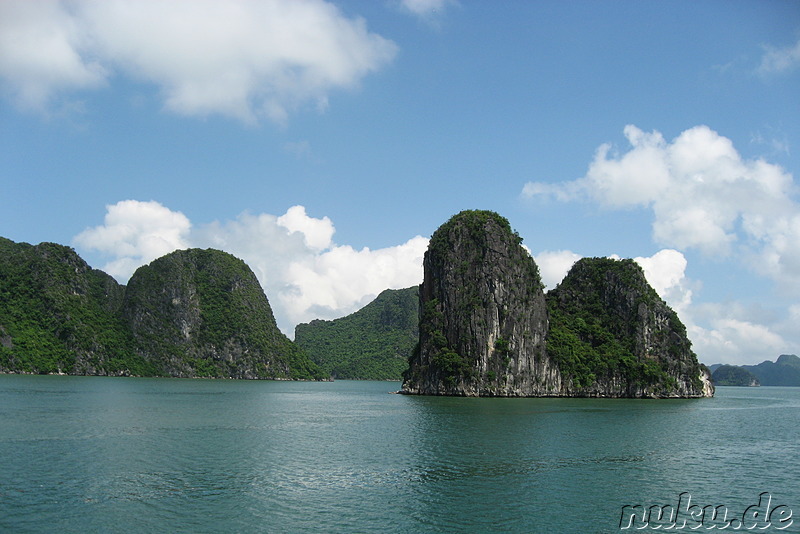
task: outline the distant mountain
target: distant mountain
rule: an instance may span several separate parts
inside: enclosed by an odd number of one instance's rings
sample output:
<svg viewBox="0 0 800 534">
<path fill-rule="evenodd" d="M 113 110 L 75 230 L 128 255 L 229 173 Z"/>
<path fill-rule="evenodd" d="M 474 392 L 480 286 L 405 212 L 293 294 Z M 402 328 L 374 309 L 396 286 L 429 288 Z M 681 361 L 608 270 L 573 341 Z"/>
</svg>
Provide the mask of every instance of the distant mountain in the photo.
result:
<svg viewBox="0 0 800 534">
<path fill-rule="evenodd" d="M 793 355 L 781 355 L 775 362 L 765 361 L 755 366 L 747 365 L 741 367 L 747 370 L 756 376 L 759 380 L 762 386 L 800 386 L 800 357 Z"/>
<path fill-rule="evenodd" d="M 408 366 L 408 360 L 418 340 L 418 286 L 405 289 L 384 291 L 373 301 L 360 310 L 348 316 L 329 321 L 317 320 L 297 325 L 295 332 L 295 341 L 322 370 L 335 378 L 346 379 L 399 380 L 403 372 Z"/>
<path fill-rule="evenodd" d="M 300 349 L 278 330 L 268 301 L 252 271 L 244 262 L 222 251 L 193 249 L 174 252 L 138 269 L 125 288 L 104 272 L 90 268 L 72 248 L 46 242 L 35 246 L 0 238 L 0 372 L 193 377 L 278 378 L 318 379 L 327 377 Z"/>
<path fill-rule="evenodd" d="M 786 365 L 797 368 L 800 368 L 800 358 L 796 355 L 788 355 L 784 354 L 779 356 L 775 363 L 778 365 Z"/>
<path fill-rule="evenodd" d="M 741 367 L 728 365 L 720 365 L 714 370 L 711 378 L 715 386 L 760 386 L 759 379 L 751 372 Z"/>
</svg>

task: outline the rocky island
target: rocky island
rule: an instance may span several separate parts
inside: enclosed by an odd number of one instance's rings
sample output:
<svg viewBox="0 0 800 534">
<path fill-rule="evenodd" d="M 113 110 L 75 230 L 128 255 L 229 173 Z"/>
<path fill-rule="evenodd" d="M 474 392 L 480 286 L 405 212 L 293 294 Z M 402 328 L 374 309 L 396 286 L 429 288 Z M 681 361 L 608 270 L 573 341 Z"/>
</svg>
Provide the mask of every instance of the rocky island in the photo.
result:
<svg viewBox="0 0 800 534">
<path fill-rule="evenodd" d="M 31 245 L 0 238 L 0 372 L 48 374 L 293 379 L 320 379 L 327 378 L 302 350 L 279 331 L 268 300 L 253 272 L 243 261 L 222 251 L 193 249 L 176 251 L 139 268 L 125 287 L 105 273 L 91 268 L 71 248 L 52 243 Z"/>
<path fill-rule="evenodd" d="M 506 219 L 490 211 L 464 211 L 451 218 L 434 233 L 424 258 L 424 279 L 420 289 L 419 342 L 410 359 L 401 390 L 405 394 L 473 396 L 580 396 L 603 397 L 704 397 L 714 395 L 707 370 L 699 364 L 680 320 L 647 283 L 640 267 L 634 261 L 593 258 L 578 261 L 559 286 L 545 296 L 537 266 Z"/>
</svg>

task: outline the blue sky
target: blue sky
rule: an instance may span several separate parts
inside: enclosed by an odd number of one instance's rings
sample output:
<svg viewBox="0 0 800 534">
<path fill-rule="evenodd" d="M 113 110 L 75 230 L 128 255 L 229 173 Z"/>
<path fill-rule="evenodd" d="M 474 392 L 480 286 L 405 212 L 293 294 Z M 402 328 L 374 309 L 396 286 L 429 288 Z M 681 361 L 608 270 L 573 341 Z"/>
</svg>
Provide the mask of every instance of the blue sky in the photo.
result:
<svg viewBox="0 0 800 534">
<path fill-rule="evenodd" d="M 579 256 L 637 257 L 654 287 L 680 313 L 702 362 L 756 363 L 800 350 L 800 3 L 793 1 L 534 1 L 400 0 L 340 1 L 36 1 L 0 0 L 0 236 L 31 243 L 50 241 L 71 245 L 91 264 L 126 282 L 135 268 L 179 247 L 219 247 L 248 261 L 264 287 L 281 328 L 291 336 L 295 323 L 350 314 L 386 288 L 407 287 L 421 282 L 421 259 L 431 232 L 462 209 L 492 209 L 507 217 L 535 258 L 550 288 Z"/>
</svg>

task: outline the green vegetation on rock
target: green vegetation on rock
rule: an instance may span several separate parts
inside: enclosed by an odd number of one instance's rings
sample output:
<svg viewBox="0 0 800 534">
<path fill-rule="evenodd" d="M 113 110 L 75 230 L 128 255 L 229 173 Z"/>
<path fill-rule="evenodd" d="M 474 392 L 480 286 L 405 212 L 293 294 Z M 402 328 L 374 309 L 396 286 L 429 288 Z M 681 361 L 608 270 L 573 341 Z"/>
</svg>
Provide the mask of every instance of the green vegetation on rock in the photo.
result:
<svg viewBox="0 0 800 534">
<path fill-rule="evenodd" d="M 269 303 L 254 274 L 243 261 L 229 254 L 215 250 L 188 249 L 176 251 L 139 268 L 131 278 L 126 293 L 122 312 L 136 341 L 137 349 L 149 360 L 157 363 L 163 374 L 171 376 L 202 376 L 213 377 L 315 379 L 326 377 L 308 357 L 277 328 Z"/>
<path fill-rule="evenodd" d="M 605 383 L 622 382 L 632 396 L 647 395 L 664 396 L 676 391 L 701 392 L 700 367 L 688 341 L 684 325 L 647 282 L 640 266 L 632 260 L 617 260 L 606 258 L 583 258 L 576 263 L 561 283 L 547 294 L 550 322 L 547 340 L 547 353 L 558 365 L 564 380 L 569 381 L 576 392 L 591 390 Z"/>
<path fill-rule="evenodd" d="M 712 376 L 712 380 L 716 386 L 759 386 L 760 383 L 757 377 L 749 371 L 741 367 L 728 365 L 723 365 L 714 370 Z"/>
<path fill-rule="evenodd" d="M 404 374 L 403 392 L 414 394 L 489 396 L 701 397 L 713 394 L 713 388 L 691 348 L 684 325 L 647 282 L 641 267 L 633 261 L 586 257 L 575 264 L 560 285 L 545 296 L 535 261 L 521 246 L 521 240 L 505 218 L 488 211 L 462 211 L 435 230 L 424 258 L 424 279 L 420 289 L 421 318 L 419 347 L 411 356 L 409 370 Z"/>
<path fill-rule="evenodd" d="M 419 311 L 418 286 L 405 289 L 384 291 L 374 300 L 358 311 L 345 317 L 329 321 L 319 320 L 297 325 L 295 332 L 295 341 L 324 372 L 336 378 L 349 379 L 400 380 L 403 371 L 407 368 L 408 359 L 418 340 Z"/>
<path fill-rule="evenodd" d="M 50 243 L 33 246 L 0 238 L 0 372 L 53 373 L 88 375 L 189 376 L 253 378 L 290 378 L 317 379 L 326 377 L 300 349 L 278 330 L 267 299 L 251 270 L 240 260 L 220 251 L 195 249 L 175 252 L 138 269 L 126 288 L 101 271 L 92 269 L 70 248 Z"/>
<path fill-rule="evenodd" d="M 147 361 L 135 355 L 131 338 L 118 314 L 124 289 L 105 273 L 90 268 L 71 248 L 51 243 L 44 243 L 34 246 L 0 238 L 0 371 L 11 372 L 80 374 L 149 374 L 152 369 Z"/>
</svg>

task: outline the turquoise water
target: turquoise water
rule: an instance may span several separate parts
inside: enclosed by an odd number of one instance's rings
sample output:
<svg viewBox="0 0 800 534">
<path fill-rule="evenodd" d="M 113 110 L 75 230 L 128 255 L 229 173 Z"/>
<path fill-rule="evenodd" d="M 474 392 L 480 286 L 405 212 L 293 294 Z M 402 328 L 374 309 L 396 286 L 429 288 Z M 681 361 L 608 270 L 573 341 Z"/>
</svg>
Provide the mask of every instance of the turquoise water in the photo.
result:
<svg viewBox="0 0 800 534">
<path fill-rule="evenodd" d="M 714 399 L 684 400 L 540 399 L 481 399 L 414 397 L 387 394 L 400 388 L 398 383 L 341 381 L 325 383 L 0 375 L 0 532 L 26 532 L 618 532 L 623 506 L 677 503 L 680 494 L 688 491 L 695 504 L 720 506 L 738 514 L 757 502 L 762 491 L 797 513 L 787 532 L 800 532 L 800 388 L 719 388 Z"/>
</svg>

